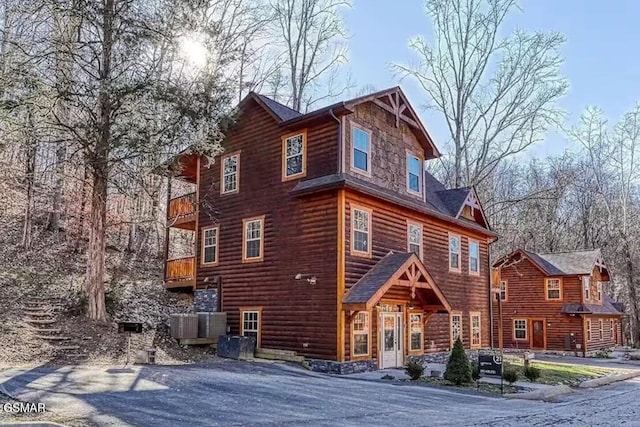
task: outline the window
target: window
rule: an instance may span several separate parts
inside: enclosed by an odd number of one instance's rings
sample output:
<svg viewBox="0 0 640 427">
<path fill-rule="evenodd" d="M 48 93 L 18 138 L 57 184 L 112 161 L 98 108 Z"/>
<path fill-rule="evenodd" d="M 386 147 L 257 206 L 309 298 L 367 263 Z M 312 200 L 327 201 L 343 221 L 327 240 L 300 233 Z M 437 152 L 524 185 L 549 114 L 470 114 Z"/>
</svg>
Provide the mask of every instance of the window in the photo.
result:
<svg viewBox="0 0 640 427">
<path fill-rule="evenodd" d="M 260 330 L 260 318 L 261 314 L 260 310 L 256 309 L 241 309 L 241 335 L 243 336 L 254 337 L 256 341 L 256 346 L 260 348 L 260 341 L 261 337 Z"/>
<path fill-rule="evenodd" d="M 469 240 L 469 272 L 472 274 L 479 275 L 479 244 L 477 241 Z"/>
<path fill-rule="evenodd" d="M 354 126 L 352 133 L 352 151 L 351 155 L 352 161 L 352 168 L 357 171 L 363 172 L 369 174 L 370 172 L 370 155 L 371 151 L 370 140 L 370 133 L 365 131 L 364 130 Z"/>
<path fill-rule="evenodd" d="M 424 338 L 424 332 L 423 315 L 420 313 L 409 313 L 410 325 L 410 351 L 415 352 L 422 352 L 423 348 Z"/>
<path fill-rule="evenodd" d="M 611 318 L 609 321 L 610 333 L 610 337 L 614 337 L 615 335 L 614 326 L 614 322 Z"/>
<path fill-rule="evenodd" d="M 481 347 L 481 318 L 480 313 L 470 313 L 471 335 L 471 347 Z"/>
<path fill-rule="evenodd" d="M 407 188 L 409 192 L 421 194 L 422 192 L 422 188 L 421 184 L 422 180 L 422 166 L 420 158 L 417 157 L 412 154 L 407 153 Z"/>
<path fill-rule="evenodd" d="M 238 177 L 240 156 L 239 153 L 233 153 L 222 157 L 222 163 L 221 170 L 222 168 L 221 187 L 221 194 L 229 194 L 238 192 L 239 186 L 239 181 Z"/>
<path fill-rule="evenodd" d="M 217 227 L 206 228 L 202 230 L 202 265 L 214 265 L 218 263 L 218 237 L 219 227 L 215 226 Z"/>
<path fill-rule="evenodd" d="M 584 295 L 584 299 L 585 301 L 589 301 L 591 297 L 590 296 L 590 277 L 586 276 L 582 278 L 583 283 Z"/>
<path fill-rule="evenodd" d="M 460 271 L 460 256 L 461 250 L 460 243 L 461 239 L 460 236 L 454 235 L 449 235 L 449 266 L 450 270 Z"/>
<path fill-rule="evenodd" d="M 527 340 L 528 336 L 527 324 L 527 320 L 525 319 L 514 319 L 513 323 L 514 327 L 514 339 L 517 340 Z"/>
<path fill-rule="evenodd" d="M 414 252 L 422 260 L 422 227 L 420 224 L 408 223 L 407 235 L 408 239 L 408 252 Z"/>
<path fill-rule="evenodd" d="M 352 231 L 351 236 L 351 244 L 352 254 L 357 255 L 371 256 L 371 211 L 363 208 L 356 208 L 352 208 L 351 227 Z"/>
<path fill-rule="evenodd" d="M 282 141 L 282 162 L 283 166 L 282 177 L 283 181 L 300 177 L 304 177 L 306 174 L 306 132 L 296 134 L 283 137 Z"/>
<path fill-rule="evenodd" d="M 507 299 L 507 288 L 508 286 L 507 281 L 500 281 L 500 298 L 502 301 L 506 301 Z"/>
<path fill-rule="evenodd" d="M 243 230 L 244 235 L 243 242 L 243 262 L 257 262 L 263 260 L 264 234 L 263 230 L 264 226 L 264 216 L 252 218 L 243 219 Z"/>
<path fill-rule="evenodd" d="M 452 346 L 456 342 L 458 338 L 462 340 L 463 339 L 462 330 L 462 314 L 451 314 L 451 341 Z"/>
<path fill-rule="evenodd" d="M 353 322 L 353 351 L 352 349 L 353 356 L 369 356 L 369 339 L 370 335 L 369 330 L 369 312 L 358 312 L 355 316 Z"/>
<path fill-rule="evenodd" d="M 546 294 L 547 300 L 561 300 L 562 298 L 561 279 L 545 279 L 546 289 Z"/>
<path fill-rule="evenodd" d="M 597 282 L 597 298 L 599 302 L 602 302 L 602 286 L 603 286 L 602 282 Z"/>
<path fill-rule="evenodd" d="M 592 339 L 592 333 L 591 324 L 591 320 L 587 319 L 586 322 L 586 331 L 587 341 L 591 341 Z"/>
<path fill-rule="evenodd" d="M 602 340 L 603 340 L 604 336 L 604 329 L 603 320 L 601 319 L 599 319 L 599 339 Z"/>
</svg>

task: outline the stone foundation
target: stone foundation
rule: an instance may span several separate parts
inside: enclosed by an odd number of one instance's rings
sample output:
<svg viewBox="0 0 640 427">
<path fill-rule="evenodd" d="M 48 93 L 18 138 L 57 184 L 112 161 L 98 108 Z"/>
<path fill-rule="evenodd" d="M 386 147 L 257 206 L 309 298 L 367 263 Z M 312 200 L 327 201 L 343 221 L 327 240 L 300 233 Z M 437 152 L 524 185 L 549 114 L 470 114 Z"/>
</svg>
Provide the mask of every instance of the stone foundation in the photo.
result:
<svg viewBox="0 0 640 427">
<path fill-rule="evenodd" d="M 407 360 L 410 361 L 417 362 L 421 361 L 424 365 L 435 364 L 446 364 L 448 361 L 450 356 L 450 352 L 440 352 L 438 353 L 429 353 L 424 355 L 418 356 L 407 356 Z M 478 360 L 478 350 L 466 350 L 466 353 L 471 363 L 476 363 Z"/>
<path fill-rule="evenodd" d="M 311 370 L 318 372 L 341 375 L 373 371 L 378 370 L 377 359 L 371 359 L 358 361 L 340 362 L 317 359 L 307 359 Z"/>
</svg>

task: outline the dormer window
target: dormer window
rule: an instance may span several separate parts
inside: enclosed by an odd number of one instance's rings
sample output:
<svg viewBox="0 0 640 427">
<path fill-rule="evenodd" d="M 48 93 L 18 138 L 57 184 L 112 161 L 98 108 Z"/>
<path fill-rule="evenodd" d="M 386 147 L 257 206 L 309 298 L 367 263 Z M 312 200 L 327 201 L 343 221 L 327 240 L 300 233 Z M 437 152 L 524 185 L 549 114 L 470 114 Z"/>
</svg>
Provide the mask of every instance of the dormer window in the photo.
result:
<svg viewBox="0 0 640 427">
<path fill-rule="evenodd" d="M 584 301 L 588 301 L 591 299 L 590 290 L 591 281 L 589 276 L 584 276 L 582 279 L 583 285 Z"/>
<path fill-rule="evenodd" d="M 354 126 L 352 130 L 352 139 L 351 162 L 351 168 L 357 172 L 368 174 L 371 174 L 371 134 L 363 129 Z"/>
<path fill-rule="evenodd" d="M 422 164 L 421 159 L 411 153 L 407 153 L 407 187 L 408 191 L 412 193 L 421 194 L 422 182 L 421 175 L 422 177 Z"/>
<path fill-rule="evenodd" d="M 602 282 L 597 282 L 597 298 L 599 302 L 602 302 L 602 292 L 603 294 L 602 287 Z"/>
</svg>

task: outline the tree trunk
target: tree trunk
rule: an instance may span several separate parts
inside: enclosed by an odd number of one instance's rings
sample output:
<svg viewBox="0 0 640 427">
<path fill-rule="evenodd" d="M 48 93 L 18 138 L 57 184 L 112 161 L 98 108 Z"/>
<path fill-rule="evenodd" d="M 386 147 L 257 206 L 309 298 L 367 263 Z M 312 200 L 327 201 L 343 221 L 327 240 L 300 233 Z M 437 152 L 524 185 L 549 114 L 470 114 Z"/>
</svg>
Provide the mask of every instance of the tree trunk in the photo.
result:
<svg viewBox="0 0 640 427">
<path fill-rule="evenodd" d="M 33 122 L 32 115 L 29 111 L 28 123 L 29 121 L 28 137 L 26 159 L 26 165 L 25 174 L 27 190 L 27 199 L 25 209 L 22 245 L 26 249 L 30 249 L 32 242 L 33 216 L 34 194 L 35 169 L 37 146 L 33 132 Z"/>
<path fill-rule="evenodd" d="M 628 294 L 631 311 L 630 316 L 630 337 L 633 345 L 640 343 L 640 308 L 635 283 L 635 271 L 631 252 L 627 238 L 624 238 L 623 246 L 623 250 L 626 266 L 626 276 Z"/>
</svg>

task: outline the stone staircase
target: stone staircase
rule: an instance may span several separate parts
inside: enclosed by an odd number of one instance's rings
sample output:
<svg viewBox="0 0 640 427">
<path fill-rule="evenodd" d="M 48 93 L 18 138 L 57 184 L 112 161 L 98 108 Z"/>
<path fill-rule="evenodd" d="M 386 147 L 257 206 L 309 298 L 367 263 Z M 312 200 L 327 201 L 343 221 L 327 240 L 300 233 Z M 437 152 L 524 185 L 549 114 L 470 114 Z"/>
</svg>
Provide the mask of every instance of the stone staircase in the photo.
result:
<svg viewBox="0 0 640 427">
<path fill-rule="evenodd" d="M 85 356 L 79 351 L 80 347 L 73 342 L 73 338 L 68 336 L 63 335 L 62 329 L 56 326 L 58 322 L 58 318 L 61 308 L 61 302 L 59 298 L 39 297 L 26 297 L 23 303 L 24 322 L 32 336 L 42 344 L 47 346 L 51 349 L 52 355 L 54 360 L 74 361 Z"/>
</svg>

